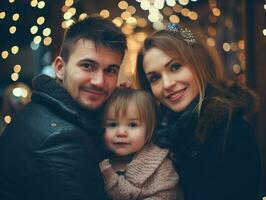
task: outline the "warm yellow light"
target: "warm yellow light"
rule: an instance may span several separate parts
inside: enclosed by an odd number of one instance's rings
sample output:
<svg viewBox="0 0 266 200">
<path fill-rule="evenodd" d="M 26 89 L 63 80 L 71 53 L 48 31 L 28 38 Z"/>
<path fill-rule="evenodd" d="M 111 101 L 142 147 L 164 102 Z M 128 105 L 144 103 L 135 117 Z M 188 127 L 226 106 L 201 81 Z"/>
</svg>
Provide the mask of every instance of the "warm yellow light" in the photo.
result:
<svg viewBox="0 0 266 200">
<path fill-rule="evenodd" d="M 264 36 L 266 36 L 266 29 L 262 29 L 264 30 L 262 31 Z"/>
<path fill-rule="evenodd" d="M 38 5 L 38 1 L 36 0 L 32 0 L 31 3 L 31 4 L 32 7 L 36 7 Z"/>
<path fill-rule="evenodd" d="M 148 19 L 150 22 L 154 22 L 153 23 L 158 21 L 159 19 L 159 13 L 157 13 L 153 12 L 155 13 L 151 13 L 148 15 Z"/>
<path fill-rule="evenodd" d="M 40 1 L 38 4 L 38 8 L 41 9 L 45 7 L 45 2 L 44 1 Z"/>
<path fill-rule="evenodd" d="M 47 37 L 45 38 L 44 38 L 43 42 L 45 46 L 49 46 L 51 44 L 52 40 L 52 38 L 51 37 Z"/>
<path fill-rule="evenodd" d="M 70 12 L 72 16 L 76 14 L 76 8 L 72 8 L 74 7 L 71 8 L 67 11 Z"/>
<path fill-rule="evenodd" d="M 64 12 L 64 16 L 63 16 L 65 20 L 67 20 L 71 19 L 72 15 L 68 10 L 65 14 Z"/>
<path fill-rule="evenodd" d="M 188 15 L 191 20 L 197 20 L 198 18 L 198 14 L 196 12 L 192 11 L 191 12 L 190 11 Z"/>
<path fill-rule="evenodd" d="M 173 23 L 179 23 L 180 22 L 180 18 L 176 15 L 172 15 L 169 17 L 169 21 Z"/>
<path fill-rule="evenodd" d="M 39 36 L 35 36 L 33 40 L 35 44 L 39 44 L 40 43 L 42 39 L 41 36 L 37 35 Z"/>
<path fill-rule="evenodd" d="M 129 17 L 126 21 L 126 23 L 130 25 L 135 26 L 137 25 L 137 21 L 135 17 Z"/>
<path fill-rule="evenodd" d="M 21 70 L 21 65 L 17 64 L 16 64 L 13 69 L 15 73 L 19 73 Z"/>
<path fill-rule="evenodd" d="M 239 64 L 234 64 L 232 70 L 233 68 L 233 72 L 236 74 L 239 74 L 241 72 L 241 68 Z"/>
<path fill-rule="evenodd" d="M 124 34 L 128 35 L 132 33 L 133 32 L 133 28 L 129 25 L 126 25 L 122 27 L 122 30 Z"/>
<path fill-rule="evenodd" d="M 207 42 L 206 40 L 207 44 L 211 47 L 214 47 L 216 44 L 215 40 L 211 37 L 207 38 Z"/>
<path fill-rule="evenodd" d="M 223 44 L 223 50 L 227 52 L 231 51 L 230 50 L 230 44 L 226 42 Z"/>
<path fill-rule="evenodd" d="M 89 16 L 85 13 L 83 13 L 79 15 L 79 20 L 83 20 Z"/>
<path fill-rule="evenodd" d="M 221 12 L 220 9 L 216 8 L 213 8 L 212 11 L 214 16 L 220 16 Z"/>
<path fill-rule="evenodd" d="M 131 13 L 132 14 L 134 14 L 136 12 L 136 8 L 133 6 L 128 6 L 126 10 L 127 11 Z"/>
<path fill-rule="evenodd" d="M 14 3 L 16 1 L 14 0 L 9 0 L 10 3 Z"/>
<path fill-rule="evenodd" d="M 117 17 L 112 20 L 112 21 L 117 27 L 121 27 L 121 26 L 123 23 L 123 19 L 119 17 Z"/>
<path fill-rule="evenodd" d="M 176 4 L 173 8 L 174 11 L 178 13 L 180 13 L 182 9 L 182 8 L 183 7 L 178 4 Z"/>
<path fill-rule="evenodd" d="M 62 28 L 65 29 L 67 28 L 66 23 L 66 21 L 63 21 L 61 25 Z"/>
<path fill-rule="evenodd" d="M 13 73 L 11 74 L 11 78 L 13 81 L 17 81 L 19 77 L 18 73 Z"/>
<path fill-rule="evenodd" d="M 18 13 L 15 13 L 12 17 L 13 21 L 17 21 L 19 18 L 20 17 Z"/>
<path fill-rule="evenodd" d="M 127 9 L 128 5 L 129 4 L 125 1 L 120 1 L 118 4 L 118 6 L 119 8 L 124 10 Z"/>
<path fill-rule="evenodd" d="M 146 19 L 144 18 L 140 18 L 137 20 L 137 24 L 138 26 L 143 28 L 147 26 L 148 23 Z"/>
<path fill-rule="evenodd" d="M 74 1 L 72 0 L 66 0 L 65 3 L 66 6 L 69 7 L 73 5 Z"/>
<path fill-rule="evenodd" d="M 6 124 L 10 124 L 12 120 L 11 116 L 9 115 L 5 115 L 4 117 L 4 121 Z"/>
<path fill-rule="evenodd" d="M 37 24 L 41 25 L 45 22 L 45 18 L 42 16 L 41 16 L 37 18 Z"/>
<path fill-rule="evenodd" d="M 12 35 L 13 34 L 16 32 L 16 27 L 15 26 L 11 26 L 9 29 L 9 31 Z"/>
<path fill-rule="evenodd" d="M 11 48 L 11 52 L 14 54 L 17 54 L 19 50 L 19 47 L 18 46 L 14 46 Z"/>
<path fill-rule="evenodd" d="M 26 98 L 28 96 L 28 92 L 25 88 L 19 87 L 17 87 L 13 89 L 12 94 L 17 97 L 21 97 Z"/>
<path fill-rule="evenodd" d="M 185 8 L 184 7 L 181 11 L 181 14 L 184 16 L 188 16 L 189 12 L 190 13 L 189 9 Z"/>
<path fill-rule="evenodd" d="M 186 5 L 189 3 L 189 0 L 178 0 L 178 1 L 180 4 L 185 6 Z"/>
<path fill-rule="evenodd" d="M 130 13 L 126 11 L 124 11 L 123 13 L 122 11 L 121 18 L 125 20 L 129 18 L 130 16 L 131 18 L 131 13 Z"/>
<path fill-rule="evenodd" d="M 69 27 L 73 24 L 74 24 L 74 20 L 70 19 L 71 20 L 67 20 L 65 24 L 67 29 Z"/>
<path fill-rule="evenodd" d="M 244 40 L 239 40 L 238 45 L 238 47 L 242 50 L 246 49 L 245 48 L 245 44 Z"/>
<path fill-rule="evenodd" d="M 104 18 L 108 18 L 110 16 L 110 12 L 107 10 L 105 9 L 100 12 L 100 16 Z"/>
<path fill-rule="evenodd" d="M 6 13 L 4 12 L 0 12 L 0 19 L 4 19 L 6 15 Z"/>
<path fill-rule="evenodd" d="M 49 28 L 45 28 L 43 31 L 43 35 L 45 36 L 49 36 L 51 33 L 51 29 Z"/>
<path fill-rule="evenodd" d="M 147 33 L 143 32 L 139 32 L 135 34 L 135 36 L 136 40 L 142 43 L 145 39 L 147 37 Z"/>
<path fill-rule="evenodd" d="M 3 59 L 7 59 L 7 58 L 9 55 L 8 51 L 3 51 L 1 54 L 1 55 Z"/>
<path fill-rule="evenodd" d="M 30 31 L 32 34 L 36 34 L 38 30 L 38 27 L 35 25 L 31 27 Z"/>
</svg>

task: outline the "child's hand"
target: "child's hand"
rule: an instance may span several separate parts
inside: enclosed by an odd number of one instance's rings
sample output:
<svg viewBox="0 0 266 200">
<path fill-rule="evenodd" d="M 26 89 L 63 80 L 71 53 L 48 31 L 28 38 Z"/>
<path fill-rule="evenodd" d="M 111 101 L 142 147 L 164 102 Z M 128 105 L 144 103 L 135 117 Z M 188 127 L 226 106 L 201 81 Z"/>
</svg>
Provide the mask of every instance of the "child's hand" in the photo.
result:
<svg viewBox="0 0 266 200">
<path fill-rule="evenodd" d="M 100 170 L 103 171 L 111 167 L 111 164 L 109 163 L 109 159 L 107 159 L 103 160 L 103 161 L 99 163 Z"/>
</svg>

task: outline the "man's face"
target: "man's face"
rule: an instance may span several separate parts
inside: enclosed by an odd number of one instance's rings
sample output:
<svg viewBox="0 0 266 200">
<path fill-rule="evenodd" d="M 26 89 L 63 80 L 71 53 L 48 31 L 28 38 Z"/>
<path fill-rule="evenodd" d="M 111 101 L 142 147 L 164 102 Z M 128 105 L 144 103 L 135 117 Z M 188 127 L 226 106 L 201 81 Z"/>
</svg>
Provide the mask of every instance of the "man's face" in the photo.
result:
<svg viewBox="0 0 266 200">
<path fill-rule="evenodd" d="M 96 109 L 102 105 L 112 93 L 116 86 L 117 82 L 118 74 L 122 60 L 122 56 L 118 53 L 108 48 L 103 46 L 99 46 L 95 47 L 95 43 L 90 40 L 85 40 L 80 39 L 76 43 L 70 52 L 69 60 L 66 64 L 61 57 L 57 57 L 55 61 L 55 66 L 57 78 L 61 80 L 62 84 L 70 94 L 79 104 L 88 109 Z"/>
</svg>

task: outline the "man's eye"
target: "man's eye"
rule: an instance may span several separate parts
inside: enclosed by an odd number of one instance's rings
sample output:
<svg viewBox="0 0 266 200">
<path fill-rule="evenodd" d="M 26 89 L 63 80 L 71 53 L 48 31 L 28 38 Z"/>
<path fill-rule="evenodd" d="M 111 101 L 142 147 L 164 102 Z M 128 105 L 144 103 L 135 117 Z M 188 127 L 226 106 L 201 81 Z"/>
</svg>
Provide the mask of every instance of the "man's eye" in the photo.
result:
<svg viewBox="0 0 266 200">
<path fill-rule="evenodd" d="M 83 67 L 87 69 L 92 69 L 94 66 L 90 63 L 86 63 L 82 64 L 82 68 Z"/>
<path fill-rule="evenodd" d="M 119 71 L 118 68 L 107 68 L 105 71 L 106 73 L 111 74 L 118 74 Z"/>
<path fill-rule="evenodd" d="M 175 71 L 179 69 L 182 65 L 180 64 L 174 63 L 176 64 L 172 64 L 170 67 L 170 69 L 171 71 Z"/>
<path fill-rule="evenodd" d="M 138 124 L 134 122 L 130 122 L 132 123 L 129 123 L 129 127 L 133 128 L 138 126 Z"/>
<path fill-rule="evenodd" d="M 151 83 L 153 83 L 160 79 L 160 76 L 156 74 L 154 75 L 148 76 L 148 81 Z"/>
</svg>

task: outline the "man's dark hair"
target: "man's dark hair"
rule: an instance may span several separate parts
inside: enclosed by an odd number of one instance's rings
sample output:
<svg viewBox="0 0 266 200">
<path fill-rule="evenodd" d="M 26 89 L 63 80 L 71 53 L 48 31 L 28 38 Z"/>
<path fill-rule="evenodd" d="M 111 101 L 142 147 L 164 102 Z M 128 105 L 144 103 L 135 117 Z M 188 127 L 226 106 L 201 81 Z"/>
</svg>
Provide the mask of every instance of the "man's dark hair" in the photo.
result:
<svg viewBox="0 0 266 200">
<path fill-rule="evenodd" d="M 82 20 L 75 23 L 66 30 L 63 41 L 61 46 L 60 55 L 64 60 L 66 62 L 68 62 L 69 56 L 72 49 L 74 43 L 81 39 L 94 41 L 96 48 L 98 44 L 99 45 L 109 48 L 121 54 L 122 57 L 124 57 L 127 46 L 126 37 L 119 28 L 114 25 L 110 20 L 99 17 L 89 17 L 83 20 Z"/>
</svg>

